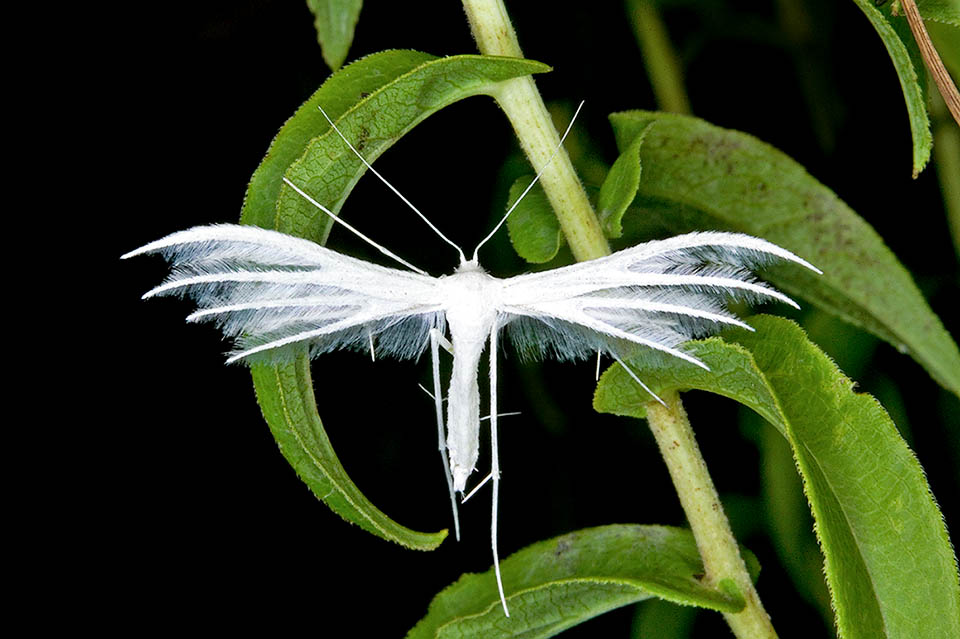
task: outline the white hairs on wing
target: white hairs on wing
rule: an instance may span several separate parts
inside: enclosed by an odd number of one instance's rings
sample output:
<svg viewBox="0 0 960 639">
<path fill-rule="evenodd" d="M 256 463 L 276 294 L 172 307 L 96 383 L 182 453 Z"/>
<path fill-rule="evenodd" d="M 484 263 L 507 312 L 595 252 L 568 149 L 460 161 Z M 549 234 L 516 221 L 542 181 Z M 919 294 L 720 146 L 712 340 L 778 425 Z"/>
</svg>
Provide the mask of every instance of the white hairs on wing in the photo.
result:
<svg viewBox="0 0 960 639">
<path fill-rule="evenodd" d="M 808 262 L 769 242 L 741 234 L 710 232 L 688 234 L 660 241 L 649 242 L 598 259 L 554 270 L 507 279 L 504 298 L 509 333 L 521 354 L 530 357 L 556 357 L 560 359 L 582 359 L 599 350 L 631 356 L 648 348 L 704 367 L 704 365 L 679 347 L 688 340 L 714 333 L 730 324 L 750 329 L 725 308 L 724 298 L 754 302 L 772 298 L 796 307 L 791 299 L 753 277 L 752 269 L 777 261 L 791 261 L 816 271 Z"/>
<path fill-rule="evenodd" d="M 172 264 L 171 274 L 165 282 L 143 296 L 186 295 L 197 301 L 198 310 L 188 316 L 188 321 L 212 321 L 235 343 L 229 361 L 263 359 L 287 359 L 305 345 L 312 356 L 340 348 L 367 349 L 375 337 L 379 353 L 405 358 L 418 356 L 424 350 L 429 329 L 439 323 L 437 304 L 429 302 L 435 297 L 435 279 L 387 268 L 342 255 L 307 240 L 251 226 L 217 225 L 194 228 L 173 234 L 122 257 L 161 252 Z"/>
</svg>

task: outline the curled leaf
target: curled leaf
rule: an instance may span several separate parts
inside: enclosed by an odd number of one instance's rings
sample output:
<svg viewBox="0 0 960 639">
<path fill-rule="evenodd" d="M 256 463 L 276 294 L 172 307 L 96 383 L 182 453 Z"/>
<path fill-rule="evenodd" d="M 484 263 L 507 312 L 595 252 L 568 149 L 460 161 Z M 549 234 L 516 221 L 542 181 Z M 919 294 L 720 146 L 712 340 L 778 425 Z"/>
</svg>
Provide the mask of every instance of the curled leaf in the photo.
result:
<svg viewBox="0 0 960 639">
<path fill-rule="evenodd" d="M 286 174 L 337 213 L 348 195 L 366 169 L 329 126 L 317 107 L 321 105 L 372 161 L 425 117 L 453 102 L 472 95 L 489 93 L 501 80 L 549 69 L 534 61 L 478 56 L 457 56 L 440 59 L 417 51 L 387 51 L 364 58 L 335 73 L 283 126 L 252 177 L 244 203 L 241 222 L 274 229 L 323 243 L 333 222 L 286 187 L 281 180 Z M 421 533 L 398 524 L 376 508 L 351 481 L 331 448 L 316 406 L 309 362 L 305 353 L 292 362 L 281 364 L 256 364 L 251 367 L 259 404 L 283 455 L 315 495 L 345 519 L 378 536 L 415 549 L 432 550 L 445 538 L 447 532 Z"/>
</svg>

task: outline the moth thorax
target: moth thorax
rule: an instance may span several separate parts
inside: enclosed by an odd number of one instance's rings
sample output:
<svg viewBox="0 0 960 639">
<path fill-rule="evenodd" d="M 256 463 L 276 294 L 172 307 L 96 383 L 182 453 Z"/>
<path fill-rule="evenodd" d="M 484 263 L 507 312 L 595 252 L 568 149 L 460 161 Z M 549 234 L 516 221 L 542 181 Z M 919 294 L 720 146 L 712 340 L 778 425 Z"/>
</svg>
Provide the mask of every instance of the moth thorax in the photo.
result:
<svg viewBox="0 0 960 639">
<path fill-rule="evenodd" d="M 497 309 L 500 305 L 500 291 L 501 281 L 491 276 L 474 263 L 466 262 L 451 275 L 444 278 L 446 319 L 450 329 L 451 337 L 455 340 L 478 341 L 482 344 L 488 337 L 496 319 Z"/>
</svg>

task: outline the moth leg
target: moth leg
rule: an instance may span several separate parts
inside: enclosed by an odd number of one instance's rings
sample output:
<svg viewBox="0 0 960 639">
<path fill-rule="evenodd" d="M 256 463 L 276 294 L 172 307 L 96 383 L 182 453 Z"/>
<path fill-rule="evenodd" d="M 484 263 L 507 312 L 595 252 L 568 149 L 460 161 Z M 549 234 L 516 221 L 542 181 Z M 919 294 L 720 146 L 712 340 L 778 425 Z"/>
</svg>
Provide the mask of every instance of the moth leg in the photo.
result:
<svg viewBox="0 0 960 639">
<path fill-rule="evenodd" d="M 447 339 L 443 333 L 436 328 L 431 328 L 431 339 L 436 338 L 438 344 L 444 348 L 451 356 L 454 352 L 452 343 Z"/>
<path fill-rule="evenodd" d="M 440 339 L 446 340 L 437 328 L 432 328 L 430 333 L 432 369 L 434 391 L 433 396 L 435 405 L 439 443 L 438 444 L 448 488 L 454 523 L 456 540 L 460 541 L 460 530 L 458 510 L 447 451 L 443 416 L 442 395 L 439 366 L 439 349 Z"/>
<path fill-rule="evenodd" d="M 492 473 L 490 473 L 480 482 L 465 496 L 461 499 L 461 504 L 465 503 L 483 487 L 492 477 Z"/>
<path fill-rule="evenodd" d="M 631 378 L 635 381 L 658 402 L 665 407 L 667 406 L 661 398 L 651 391 L 649 387 L 644 382 L 639 379 L 629 366 L 626 365 L 616 354 L 611 352 L 611 356 L 622 366 Z"/>
<path fill-rule="evenodd" d="M 513 411 L 511 412 L 499 413 L 497 417 L 512 416 L 517 416 L 523 414 L 519 411 Z M 487 416 L 480 417 L 480 421 L 489 420 L 491 416 L 487 415 Z"/>
<path fill-rule="evenodd" d="M 460 501 L 461 505 L 465 503 L 482 488 L 486 483 L 492 479 L 492 473 L 488 473 L 488 475 L 482 480 L 465 496 Z M 521 415 L 521 412 L 517 411 L 510 412 L 500 413 L 499 412 L 498 417 Z M 486 416 L 480 417 L 480 421 L 489 420 L 490 416 Z M 427 391 L 432 398 L 434 396 Z"/>
<path fill-rule="evenodd" d="M 375 352 L 373 335 L 371 331 L 367 331 L 368 337 L 370 353 L 372 362 L 375 362 Z"/>
<path fill-rule="evenodd" d="M 492 506 L 491 523 L 491 541 L 494 567 L 498 590 L 505 616 L 509 618 L 509 612 L 505 598 L 499 562 L 498 551 L 497 519 L 500 475 L 498 455 L 498 437 L 497 430 L 498 424 L 497 401 L 497 333 L 498 327 L 495 322 L 490 335 L 490 393 L 491 409 L 490 413 L 491 445 Z"/>
</svg>

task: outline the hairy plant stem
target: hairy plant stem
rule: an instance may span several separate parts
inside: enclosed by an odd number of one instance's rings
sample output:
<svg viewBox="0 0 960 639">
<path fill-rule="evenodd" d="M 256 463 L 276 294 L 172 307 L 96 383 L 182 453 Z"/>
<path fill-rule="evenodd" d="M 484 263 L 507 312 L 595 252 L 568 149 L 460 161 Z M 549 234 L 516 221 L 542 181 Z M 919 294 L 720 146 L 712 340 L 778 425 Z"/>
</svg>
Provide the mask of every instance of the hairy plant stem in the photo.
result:
<svg viewBox="0 0 960 639">
<path fill-rule="evenodd" d="M 724 613 L 724 617 L 736 636 L 742 639 L 775 638 L 776 633 L 754 587 L 720 502 L 717 492 L 698 447 L 690 424 L 677 393 L 672 391 L 661 395 L 667 406 L 651 401 L 646 407 L 649 425 L 667 466 L 694 535 L 705 569 L 705 583 L 717 589 L 729 592 L 733 590 L 745 600 L 745 608 L 737 613 Z"/>
<path fill-rule="evenodd" d="M 580 262 L 610 254 L 610 249 L 593 209 L 564 149 L 558 149 L 559 137 L 532 77 L 527 76 L 502 82 L 493 95 L 509 119 L 526 155 L 537 172 L 543 171 L 540 182 L 558 218 L 562 230 L 574 256 Z M 496 56 L 523 57 L 515 32 L 501 0 L 462 0 L 476 42 L 481 53 Z"/>
<path fill-rule="evenodd" d="M 746 600 L 746 607 L 739 613 L 725 613 L 728 624 L 739 639 L 755 639 L 777 637 L 753 586 L 701 455 L 678 395 L 667 394 L 668 410 L 656 403 L 648 407 L 649 422 L 669 468 L 704 562 L 707 580 L 716 587 L 729 590 L 732 586 Z M 543 172 L 541 182 L 575 258 L 584 261 L 610 254 L 610 249 L 596 216 L 565 151 L 561 150 Z M 503 82 L 494 96 L 507 115 L 527 156 L 536 170 L 541 171 L 559 145 L 559 137 L 533 80 L 530 76 Z M 462 0 L 478 49 L 485 55 L 523 57 L 515 32 L 501 0 Z"/>
</svg>

